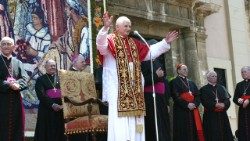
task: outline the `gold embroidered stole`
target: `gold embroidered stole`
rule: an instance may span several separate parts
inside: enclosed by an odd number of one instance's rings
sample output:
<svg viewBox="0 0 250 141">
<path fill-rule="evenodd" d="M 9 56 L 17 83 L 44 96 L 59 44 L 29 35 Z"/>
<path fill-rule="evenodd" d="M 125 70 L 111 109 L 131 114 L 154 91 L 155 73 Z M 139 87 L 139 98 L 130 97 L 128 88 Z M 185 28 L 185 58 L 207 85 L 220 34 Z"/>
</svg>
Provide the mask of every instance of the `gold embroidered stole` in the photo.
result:
<svg viewBox="0 0 250 141">
<path fill-rule="evenodd" d="M 118 115 L 119 117 L 124 116 L 138 116 L 145 115 L 145 108 L 144 97 L 142 89 L 141 74 L 140 62 L 137 47 L 135 43 L 132 38 L 128 38 L 128 42 L 130 49 L 130 51 L 133 63 L 133 67 L 132 72 L 130 72 L 129 65 L 128 53 L 125 47 L 125 42 L 123 42 L 120 36 L 116 35 L 114 38 L 115 50 L 115 54 L 117 65 L 117 72 L 119 84 L 118 99 Z M 131 74 L 133 75 L 134 80 L 132 80 L 132 78 Z"/>
</svg>

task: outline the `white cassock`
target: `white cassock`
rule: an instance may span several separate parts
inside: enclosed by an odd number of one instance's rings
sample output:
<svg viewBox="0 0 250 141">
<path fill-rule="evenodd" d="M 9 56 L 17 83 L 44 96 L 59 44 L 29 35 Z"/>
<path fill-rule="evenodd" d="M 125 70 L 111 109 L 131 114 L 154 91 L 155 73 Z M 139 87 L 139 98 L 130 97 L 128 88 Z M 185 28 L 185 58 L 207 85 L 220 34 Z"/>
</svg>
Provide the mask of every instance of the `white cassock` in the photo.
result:
<svg viewBox="0 0 250 141">
<path fill-rule="evenodd" d="M 145 128 L 144 126 L 144 116 L 138 118 L 132 116 L 128 117 L 118 117 L 117 103 L 118 95 L 118 80 L 117 71 L 116 60 L 108 48 L 108 41 L 107 39 L 108 31 L 106 31 L 102 28 L 99 32 L 96 39 L 97 48 L 99 51 L 102 56 L 103 54 L 103 84 L 102 82 L 103 88 L 103 95 L 102 100 L 104 101 L 108 101 L 109 105 L 108 122 L 108 141 L 145 141 L 145 129 L 144 129 L 142 133 L 140 133 L 136 132 L 136 124 L 143 124 L 143 128 Z M 150 50 L 152 58 L 152 59 L 156 58 L 162 54 L 170 49 L 170 45 L 168 45 L 164 38 L 163 40 L 155 44 L 150 46 Z M 144 60 L 149 60 L 150 58 L 150 53 L 148 53 Z M 142 78 L 143 80 L 143 75 Z"/>
</svg>

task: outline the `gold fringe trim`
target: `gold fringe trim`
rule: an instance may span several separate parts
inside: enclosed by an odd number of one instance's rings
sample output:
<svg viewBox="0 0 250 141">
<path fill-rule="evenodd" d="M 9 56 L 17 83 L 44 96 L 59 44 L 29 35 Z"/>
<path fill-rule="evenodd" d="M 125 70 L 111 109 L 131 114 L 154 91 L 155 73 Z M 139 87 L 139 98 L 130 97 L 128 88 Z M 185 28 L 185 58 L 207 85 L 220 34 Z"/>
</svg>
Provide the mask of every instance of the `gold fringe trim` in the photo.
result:
<svg viewBox="0 0 250 141">
<path fill-rule="evenodd" d="M 143 129 L 143 124 L 137 124 L 136 127 L 136 132 L 141 133 L 142 133 L 144 128 Z"/>
<path fill-rule="evenodd" d="M 118 117 L 132 116 L 146 116 L 146 114 L 145 110 L 138 110 L 134 111 L 122 111 L 124 112 L 119 111 L 118 113 Z"/>
<path fill-rule="evenodd" d="M 66 135 L 79 134 L 84 133 L 97 132 L 101 133 L 99 132 L 106 132 L 109 130 L 106 128 L 93 128 L 91 129 L 79 129 L 71 130 L 67 131 L 67 130 L 63 133 Z"/>
</svg>

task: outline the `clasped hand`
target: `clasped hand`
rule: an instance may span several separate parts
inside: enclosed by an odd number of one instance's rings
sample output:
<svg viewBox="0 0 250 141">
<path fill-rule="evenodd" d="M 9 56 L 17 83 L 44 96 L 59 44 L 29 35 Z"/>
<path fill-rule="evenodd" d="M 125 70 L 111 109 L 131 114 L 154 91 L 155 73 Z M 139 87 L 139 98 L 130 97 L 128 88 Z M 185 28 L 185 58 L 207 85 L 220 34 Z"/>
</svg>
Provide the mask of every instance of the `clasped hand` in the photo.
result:
<svg viewBox="0 0 250 141">
<path fill-rule="evenodd" d="M 55 111 L 58 111 L 64 108 L 63 107 L 63 106 L 55 103 L 52 105 L 52 109 Z"/>
<path fill-rule="evenodd" d="M 188 106 L 189 110 L 192 110 L 196 108 L 196 105 L 193 103 L 189 103 Z"/>
<path fill-rule="evenodd" d="M 249 103 L 249 99 L 243 100 L 245 99 L 239 98 L 238 101 L 239 104 L 242 104 L 243 108 L 246 108 L 247 107 Z"/>
<path fill-rule="evenodd" d="M 219 109 L 224 109 L 225 105 L 224 103 L 216 103 L 215 107 Z"/>
<path fill-rule="evenodd" d="M 19 90 L 20 88 L 20 86 L 14 78 L 10 77 L 8 78 L 7 79 L 7 83 L 12 90 Z"/>
<path fill-rule="evenodd" d="M 244 100 L 245 99 L 239 98 L 238 101 L 239 104 L 243 104 Z"/>
<path fill-rule="evenodd" d="M 164 76 L 164 72 L 161 68 L 160 66 L 156 71 L 156 73 L 159 78 Z"/>
<path fill-rule="evenodd" d="M 9 85 L 12 90 L 19 90 L 20 89 L 20 85 L 17 83 L 10 83 Z"/>
<path fill-rule="evenodd" d="M 243 108 L 246 108 L 247 107 L 249 103 L 249 99 L 245 99 L 247 100 L 244 100 L 243 104 Z"/>
</svg>

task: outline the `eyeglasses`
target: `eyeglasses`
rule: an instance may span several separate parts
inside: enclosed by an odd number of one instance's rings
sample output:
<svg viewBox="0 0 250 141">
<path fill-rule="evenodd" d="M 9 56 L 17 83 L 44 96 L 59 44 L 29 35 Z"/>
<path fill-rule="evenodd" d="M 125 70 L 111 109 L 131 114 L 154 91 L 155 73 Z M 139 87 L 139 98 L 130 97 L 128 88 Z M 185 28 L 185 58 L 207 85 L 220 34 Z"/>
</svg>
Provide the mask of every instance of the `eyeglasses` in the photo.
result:
<svg viewBox="0 0 250 141">
<path fill-rule="evenodd" d="M 1 47 L 10 46 L 12 46 L 12 43 L 8 42 L 1 42 Z"/>
</svg>

